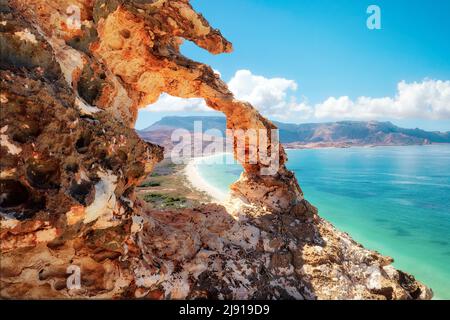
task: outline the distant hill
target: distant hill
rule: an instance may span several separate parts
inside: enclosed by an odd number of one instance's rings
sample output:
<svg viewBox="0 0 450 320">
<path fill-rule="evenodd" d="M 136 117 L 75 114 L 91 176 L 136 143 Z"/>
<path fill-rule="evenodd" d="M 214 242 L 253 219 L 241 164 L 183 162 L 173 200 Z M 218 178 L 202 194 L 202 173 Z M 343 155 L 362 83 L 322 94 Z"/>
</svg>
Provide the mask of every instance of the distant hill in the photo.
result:
<svg viewBox="0 0 450 320">
<path fill-rule="evenodd" d="M 280 130 L 280 139 L 283 144 L 290 148 L 301 148 L 324 147 L 376 146 L 387 145 L 420 145 L 436 143 L 450 143 L 450 132 L 431 132 L 418 129 L 407 129 L 398 127 L 390 122 L 367 121 L 341 121 L 339 122 L 299 124 L 291 124 L 278 122 L 274 122 Z M 174 116 L 164 118 L 145 129 L 137 132 L 143 139 L 166 146 L 170 145 L 171 135 L 174 130 L 179 128 L 184 129 L 190 132 L 194 132 L 194 123 L 201 120 L 203 132 L 212 129 L 217 129 L 224 133 L 226 126 L 226 121 L 225 117 L 184 117 Z"/>
<path fill-rule="evenodd" d="M 203 131 L 211 129 L 218 129 L 224 132 L 226 127 L 226 117 L 206 116 L 192 116 L 188 117 L 174 116 L 165 117 L 160 120 L 142 131 L 143 132 L 148 132 L 162 130 L 168 130 L 173 131 L 174 129 L 181 128 L 193 132 L 195 122 L 198 121 L 202 122 Z"/>
</svg>

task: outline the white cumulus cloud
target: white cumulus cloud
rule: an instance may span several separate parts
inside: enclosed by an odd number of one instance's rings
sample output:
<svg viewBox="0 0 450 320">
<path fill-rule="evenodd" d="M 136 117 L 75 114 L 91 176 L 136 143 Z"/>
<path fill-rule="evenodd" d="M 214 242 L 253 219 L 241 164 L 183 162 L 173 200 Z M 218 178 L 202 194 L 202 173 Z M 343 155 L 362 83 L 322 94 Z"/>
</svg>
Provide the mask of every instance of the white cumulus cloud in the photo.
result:
<svg viewBox="0 0 450 320">
<path fill-rule="evenodd" d="M 249 102 L 253 105 L 264 115 L 271 118 L 281 120 L 287 120 L 291 118 L 294 112 L 298 120 L 309 118 L 314 111 L 305 103 L 298 103 L 294 94 L 298 87 L 295 81 L 282 78 L 266 78 L 262 76 L 253 75 L 249 70 L 238 70 L 228 84 L 229 88 L 238 99 Z M 190 99 L 184 99 L 171 96 L 167 94 L 162 94 L 157 102 L 148 106 L 143 110 L 156 113 L 161 112 L 200 112 L 213 111 L 207 107 L 203 99 L 194 98 Z M 219 70 L 214 72 L 220 75 Z"/>
<path fill-rule="evenodd" d="M 397 93 L 395 97 L 384 97 L 380 98 L 362 97 L 353 100 L 346 96 L 338 97 L 340 98 L 331 97 L 320 103 L 315 106 L 315 117 L 320 118 L 353 119 L 371 120 L 381 118 L 404 119 L 422 119 L 439 120 L 450 119 L 450 81 L 433 80 L 427 79 L 421 82 L 406 83 L 405 81 L 401 81 L 397 86 Z"/>
<path fill-rule="evenodd" d="M 314 121 L 322 119 L 342 119 L 365 120 L 392 119 L 418 119 L 441 120 L 450 119 L 450 81 L 426 79 L 420 82 L 408 83 L 404 81 L 399 82 L 397 86 L 397 94 L 393 97 L 380 97 L 376 98 L 362 96 L 352 100 L 349 96 L 330 97 L 317 104 L 311 104 L 305 99 L 299 102 L 296 96 L 298 85 L 295 81 L 283 78 L 268 78 L 258 75 L 254 75 L 250 70 L 238 70 L 229 82 L 228 86 L 238 99 L 249 102 L 264 115 L 272 119 L 293 122 L 298 122 L 307 120 Z M 203 99 L 184 99 L 171 96 L 167 94 L 162 94 L 159 100 L 154 104 L 148 106 L 145 110 L 152 112 L 201 112 L 212 111 L 206 105 Z"/>
<path fill-rule="evenodd" d="M 159 112 L 195 112 L 199 112 L 212 111 L 207 106 L 203 99 L 195 98 L 186 99 L 175 97 L 163 92 L 157 102 L 148 106 L 144 109 L 145 111 L 158 113 Z"/>
<path fill-rule="evenodd" d="M 312 108 L 305 103 L 298 103 L 294 94 L 298 87 L 297 83 L 293 80 L 289 80 L 284 78 L 266 78 L 262 76 L 254 75 L 248 70 L 238 70 L 228 84 L 230 90 L 233 92 L 237 99 L 243 100 L 249 102 L 264 115 L 272 118 L 281 119 L 291 119 L 292 113 L 296 113 L 297 118 L 307 118 L 312 114 Z"/>
</svg>

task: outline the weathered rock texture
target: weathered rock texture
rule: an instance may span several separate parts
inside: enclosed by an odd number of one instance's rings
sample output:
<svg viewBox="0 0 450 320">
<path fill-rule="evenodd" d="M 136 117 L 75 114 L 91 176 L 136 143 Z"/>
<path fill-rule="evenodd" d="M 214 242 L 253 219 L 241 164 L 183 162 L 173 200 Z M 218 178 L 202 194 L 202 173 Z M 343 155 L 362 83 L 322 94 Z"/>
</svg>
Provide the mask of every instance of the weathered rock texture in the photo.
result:
<svg viewBox="0 0 450 320">
<path fill-rule="evenodd" d="M 274 176 L 262 176 L 259 171 L 268 165 L 261 161 L 253 165 L 243 161 L 245 173 L 233 187 L 233 207 L 206 205 L 195 210 L 161 211 L 145 211 L 134 197 L 134 187 L 143 180 L 162 157 L 162 149 L 139 139 L 132 128 L 139 108 L 156 101 L 162 92 L 183 98 L 202 97 L 211 108 L 225 113 L 229 129 L 275 129 L 274 125 L 264 118 L 249 104 L 235 100 L 225 84 L 208 66 L 190 60 L 179 53 L 180 38 L 187 39 L 214 54 L 231 51 L 231 44 L 184 0 L 112 1 L 76 0 L 1 0 L 0 4 L 1 194 L 1 230 L 0 291 L 3 298 L 93 297 L 120 298 L 282 298 L 309 299 L 322 298 L 425 299 L 431 297 L 431 292 L 412 277 L 390 267 L 391 260 L 363 248 L 319 218 L 315 209 L 305 200 L 294 176 L 284 166 L 287 157 L 280 147 L 280 168 Z M 72 265 L 81 267 L 81 289 L 66 288 L 67 268 Z"/>
</svg>

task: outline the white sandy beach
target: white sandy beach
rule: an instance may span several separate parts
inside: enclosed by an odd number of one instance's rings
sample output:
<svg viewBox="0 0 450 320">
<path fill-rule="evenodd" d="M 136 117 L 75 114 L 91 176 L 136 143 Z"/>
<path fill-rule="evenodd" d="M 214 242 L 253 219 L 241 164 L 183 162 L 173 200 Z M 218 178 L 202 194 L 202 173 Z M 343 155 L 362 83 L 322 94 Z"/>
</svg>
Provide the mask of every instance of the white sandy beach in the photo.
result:
<svg viewBox="0 0 450 320">
<path fill-rule="evenodd" d="M 214 202 L 223 203 L 229 198 L 229 194 L 225 193 L 217 188 L 211 185 L 203 178 L 199 172 L 198 167 L 201 163 L 205 161 L 209 157 L 214 157 L 218 156 L 217 154 L 212 156 L 199 157 L 191 159 L 184 169 L 184 173 L 192 186 L 199 191 L 204 192 L 211 196 Z"/>
</svg>

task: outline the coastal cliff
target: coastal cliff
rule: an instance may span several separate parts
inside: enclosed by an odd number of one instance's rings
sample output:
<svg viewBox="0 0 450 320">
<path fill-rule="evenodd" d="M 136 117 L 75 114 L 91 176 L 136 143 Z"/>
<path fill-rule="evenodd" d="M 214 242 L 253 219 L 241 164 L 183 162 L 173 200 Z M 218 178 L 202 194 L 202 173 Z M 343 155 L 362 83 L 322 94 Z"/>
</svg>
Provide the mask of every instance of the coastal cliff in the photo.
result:
<svg viewBox="0 0 450 320">
<path fill-rule="evenodd" d="M 202 97 L 210 108 L 225 114 L 228 129 L 256 129 L 269 131 L 277 127 L 262 116 L 250 104 L 236 100 L 225 84 L 210 67 L 182 56 L 178 50 L 182 39 L 190 40 L 213 54 L 231 52 L 231 44 L 184 0 L 133 1 L 71 0 L 0 0 L 0 37 L 1 161 L 0 192 L 1 228 L 0 293 L 2 298 L 40 298 L 257 299 L 430 299 L 433 293 L 413 277 L 392 267 L 392 259 L 366 249 L 319 217 L 317 209 L 306 201 L 294 175 L 284 166 L 288 158 L 279 146 L 279 167 L 272 176 L 259 174 L 268 165 L 259 159 L 255 164 L 242 160 L 244 174 L 233 186 L 229 202 L 222 204 L 204 203 L 193 208 L 171 209 L 150 209 L 136 197 L 135 189 L 163 158 L 163 148 L 140 139 L 133 129 L 138 109 L 156 101 L 162 92 L 183 98 Z M 74 267 L 80 270 L 80 285 L 75 288 L 68 286 L 68 279 Z"/>
</svg>

